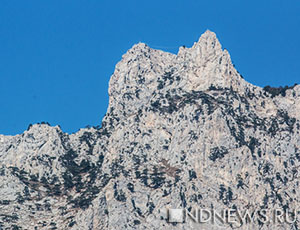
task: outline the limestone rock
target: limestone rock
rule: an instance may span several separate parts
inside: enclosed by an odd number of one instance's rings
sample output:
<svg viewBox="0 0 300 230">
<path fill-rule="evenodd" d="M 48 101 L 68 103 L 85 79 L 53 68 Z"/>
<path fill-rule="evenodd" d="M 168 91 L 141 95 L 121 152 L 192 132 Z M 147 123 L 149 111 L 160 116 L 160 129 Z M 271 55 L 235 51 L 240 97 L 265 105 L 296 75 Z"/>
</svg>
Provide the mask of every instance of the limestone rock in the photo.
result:
<svg viewBox="0 0 300 230">
<path fill-rule="evenodd" d="M 300 153 L 300 85 L 286 89 L 260 88 L 245 81 L 233 66 L 228 52 L 222 48 L 215 34 L 207 30 L 191 48 L 181 47 L 177 55 L 152 49 L 143 43 L 136 44 L 125 54 L 117 65 L 109 85 L 109 107 L 100 127 L 84 128 L 73 134 L 64 133 L 59 127 L 52 127 L 47 124 L 35 124 L 22 134 L 14 136 L 0 136 L 0 229 L 173 229 L 221 229 L 216 226 L 206 225 L 188 221 L 184 223 L 169 223 L 168 218 L 168 208 L 180 208 L 190 210 L 196 207 L 219 210 L 226 209 L 275 209 L 292 210 L 300 205 L 299 181 Z M 298 229 L 299 222 L 291 224 L 253 223 L 241 226 L 224 224 L 222 229 Z"/>
</svg>

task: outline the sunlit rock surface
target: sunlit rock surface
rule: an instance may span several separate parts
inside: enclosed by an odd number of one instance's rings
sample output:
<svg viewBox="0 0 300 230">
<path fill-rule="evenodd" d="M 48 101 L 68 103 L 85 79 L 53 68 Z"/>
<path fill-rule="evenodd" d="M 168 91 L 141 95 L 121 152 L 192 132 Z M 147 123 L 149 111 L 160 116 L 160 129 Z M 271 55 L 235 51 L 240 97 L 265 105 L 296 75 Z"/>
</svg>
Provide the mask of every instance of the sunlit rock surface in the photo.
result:
<svg viewBox="0 0 300 230">
<path fill-rule="evenodd" d="M 59 127 L 52 127 L 47 124 L 35 124 L 22 134 L 15 136 L 0 136 L 0 229 L 152 229 L 180 230 L 187 229 L 299 229 L 299 222 L 291 224 L 253 223 L 240 226 L 225 224 L 221 227 L 196 223 L 189 221 L 185 223 L 168 223 L 168 208 L 182 208 L 186 209 L 201 208 L 220 210 L 227 209 L 273 209 L 291 210 L 300 206 L 299 178 L 300 156 L 300 85 L 280 90 L 260 88 L 245 81 L 233 66 L 228 52 L 224 50 L 213 32 L 206 31 L 191 48 L 181 47 L 176 55 L 153 49 L 142 43 L 135 45 L 123 55 L 122 60 L 117 64 L 109 85 L 109 107 L 100 128 L 85 128 L 73 134 L 64 133 Z"/>
</svg>

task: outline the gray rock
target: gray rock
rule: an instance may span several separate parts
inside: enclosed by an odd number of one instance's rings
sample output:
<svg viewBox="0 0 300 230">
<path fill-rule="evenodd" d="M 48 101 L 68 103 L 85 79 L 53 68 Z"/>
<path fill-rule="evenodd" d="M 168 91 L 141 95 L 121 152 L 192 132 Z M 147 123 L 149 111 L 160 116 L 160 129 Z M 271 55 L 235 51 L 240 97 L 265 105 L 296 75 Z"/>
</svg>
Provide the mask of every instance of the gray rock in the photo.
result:
<svg viewBox="0 0 300 230">
<path fill-rule="evenodd" d="M 125 54 L 117 65 L 109 85 L 109 106 L 100 128 L 84 128 L 73 134 L 64 133 L 59 127 L 52 127 L 47 124 L 35 124 L 22 134 L 15 136 L 0 136 L 0 229 L 186 229 L 298 229 L 299 223 L 263 223 L 256 221 L 242 225 L 239 221 L 233 224 L 225 223 L 220 226 L 210 223 L 202 224 L 187 218 L 184 223 L 171 223 L 168 214 L 171 209 L 184 209 L 190 211 L 201 209 L 213 209 L 218 212 L 229 209 L 234 209 L 240 212 L 266 209 L 270 211 L 277 209 L 291 211 L 299 206 L 299 178 L 298 173 L 300 165 L 300 114 L 300 85 L 286 89 L 260 88 L 245 81 L 233 66 L 228 52 L 224 50 L 213 32 L 206 31 L 191 48 L 181 47 L 176 55 L 153 49 L 142 43 L 135 45 Z"/>
</svg>

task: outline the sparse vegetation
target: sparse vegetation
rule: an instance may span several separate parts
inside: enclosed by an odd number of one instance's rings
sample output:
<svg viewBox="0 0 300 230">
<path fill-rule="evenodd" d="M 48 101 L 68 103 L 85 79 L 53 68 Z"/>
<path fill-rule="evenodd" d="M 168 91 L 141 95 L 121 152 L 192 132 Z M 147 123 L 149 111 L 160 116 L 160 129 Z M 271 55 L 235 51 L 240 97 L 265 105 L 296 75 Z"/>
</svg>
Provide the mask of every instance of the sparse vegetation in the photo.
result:
<svg viewBox="0 0 300 230">
<path fill-rule="evenodd" d="M 280 95 L 284 97 L 286 96 L 286 91 L 290 89 L 292 89 L 296 86 L 297 86 L 296 82 L 293 86 L 287 86 L 281 87 L 283 86 L 277 87 L 273 87 L 269 86 L 269 85 L 264 87 L 263 89 L 270 94 L 272 98 L 277 96 Z"/>
</svg>

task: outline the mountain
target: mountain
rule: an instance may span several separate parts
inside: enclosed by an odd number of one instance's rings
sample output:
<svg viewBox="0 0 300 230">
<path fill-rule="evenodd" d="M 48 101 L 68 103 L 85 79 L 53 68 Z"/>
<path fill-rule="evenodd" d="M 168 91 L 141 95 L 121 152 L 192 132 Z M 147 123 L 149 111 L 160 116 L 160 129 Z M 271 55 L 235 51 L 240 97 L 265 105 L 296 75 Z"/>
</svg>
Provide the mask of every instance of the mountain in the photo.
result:
<svg viewBox="0 0 300 230">
<path fill-rule="evenodd" d="M 125 54 L 117 65 L 109 83 L 109 106 L 100 128 L 84 128 L 73 134 L 64 133 L 58 126 L 52 127 L 47 124 L 35 124 L 22 134 L 14 136 L 0 135 L 0 229 L 169 229 L 299 229 L 299 222 L 289 223 L 288 218 L 281 223 L 268 222 L 258 218 L 250 223 L 201 223 L 193 218 L 203 209 L 221 211 L 283 210 L 288 213 L 300 205 L 299 179 L 300 155 L 300 85 L 278 89 L 268 87 L 263 89 L 246 82 L 233 66 L 229 53 L 223 50 L 214 32 L 206 31 L 191 48 L 181 47 L 177 55 L 152 49 L 143 43 L 136 44 Z M 181 214 L 185 214 L 185 221 L 181 223 Z"/>
</svg>

